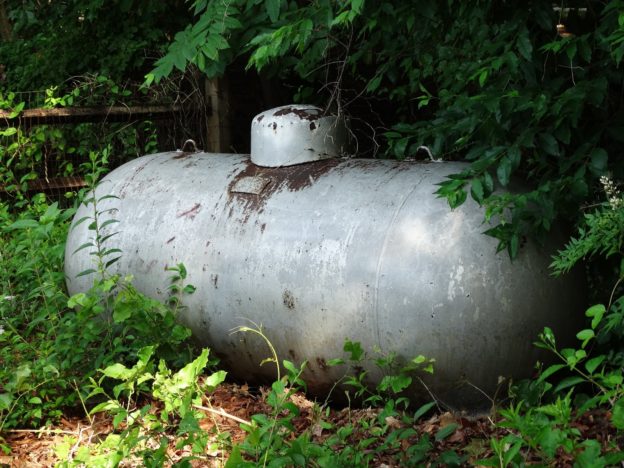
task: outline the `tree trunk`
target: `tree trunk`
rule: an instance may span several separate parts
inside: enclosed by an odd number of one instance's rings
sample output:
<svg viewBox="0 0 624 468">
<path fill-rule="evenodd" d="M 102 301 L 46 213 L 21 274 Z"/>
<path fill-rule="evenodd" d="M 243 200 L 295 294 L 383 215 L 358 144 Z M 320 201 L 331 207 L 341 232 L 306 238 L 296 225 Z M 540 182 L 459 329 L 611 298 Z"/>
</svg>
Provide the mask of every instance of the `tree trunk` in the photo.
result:
<svg viewBox="0 0 624 468">
<path fill-rule="evenodd" d="M 12 37 L 12 29 L 7 12 L 6 7 L 6 0 L 0 0 L 0 37 L 3 41 L 7 42 L 11 41 Z"/>
</svg>

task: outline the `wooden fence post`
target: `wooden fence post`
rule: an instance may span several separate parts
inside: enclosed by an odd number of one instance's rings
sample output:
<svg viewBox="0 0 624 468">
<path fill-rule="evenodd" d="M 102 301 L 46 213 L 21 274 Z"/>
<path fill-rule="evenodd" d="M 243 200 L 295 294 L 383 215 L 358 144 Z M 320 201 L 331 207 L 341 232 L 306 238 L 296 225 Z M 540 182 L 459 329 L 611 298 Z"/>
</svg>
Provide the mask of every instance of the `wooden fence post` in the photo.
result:
<svg viewBox="0 0 624 468">
<path fill-rule="evenodd" d="M 205 90 L 207 98 L 210 104 L 212 111 L 207 120 L 207 138 L 208 146 L 205 151 L 212 152 L 231 152 L 231 142 L 230 121 L 229 114 L 230 110 L 228 82 L 226 78 L 218 78 L 210 80 L 206 80 Z"/>
</svg>

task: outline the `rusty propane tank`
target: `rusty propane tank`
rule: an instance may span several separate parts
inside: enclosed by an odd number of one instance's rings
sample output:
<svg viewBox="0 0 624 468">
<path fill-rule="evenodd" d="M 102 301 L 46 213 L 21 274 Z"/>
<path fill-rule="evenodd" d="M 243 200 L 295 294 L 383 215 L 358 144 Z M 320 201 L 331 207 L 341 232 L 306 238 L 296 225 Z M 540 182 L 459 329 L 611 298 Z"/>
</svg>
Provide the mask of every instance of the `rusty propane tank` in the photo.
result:
<svg viewBox="0 0 624 468">
<path fill-rule="evenodd" d="M 104 227 L 100 235 L 120 231 L 107 242 L 123 251 L 120 260 L 111 267 L 111 273 L 133 274 L 135 287 L 149 296 L 165 301 L 172 274 L 166 268 L 183 262 L 188 272 L 187 282 L 197 287 L 196 293 L 182 297 L 181 320 L 191 328 L 199 342 L 215 351 L 234 375 L 249 380 L 275 377 L 275 367 L 259 363 L 269 355 L 265 344 L 254 336 L 230 332 L 252 321 L 260 325 L 282 359 L 308 363 L 303 376 L 312 392 L 327 391 L 346 372 L 344 367 L 327 367 L 328 360 L 343 356 L 344 339 L 360 342 L 365 351 L 395 352 L 401 360 L 421 354 L 436 360 L 434 374 L 424 379 L 433 394 L 452 407 L 474 409 L 490 404 L 482 394 L 494 395 L 500 376 L 528 376 L 539 354 L 532 344 L 545 325 L 564 334 L 582 306 L 577 278 L 553 279 L 548 270 L 552 248 L 526 244 L 512 263 L 506 254 L 495 254 L 497 241 L 484 235 L 483 212 L 471 199 L 451 212 L 445 200 L 435 197 L 436 184 L 467 167 L 459 163 L 423 163 L 388 160 L 340 159 L 342 123 L 307 106 L 288 106 L 263 113 L 254 119 L 252 155 L 169 152 L 140 157 L 112 171 L 96 188 L 96 197 L 115 195 L 100 202 L 98 209 L 118 223 Z M 92 267 L 93 256 L 85 249 L 73 253 L 94 235 L 84 222 L 69 231 L 65 267 L 70 294 L 88 290 L 93 279 L 78 273 Z M 362 364 L 373 382 L 384 376 L 373 364 Z M 93 206 L 80 206 L 75 221 L 92 214 Z"/>
</svg>

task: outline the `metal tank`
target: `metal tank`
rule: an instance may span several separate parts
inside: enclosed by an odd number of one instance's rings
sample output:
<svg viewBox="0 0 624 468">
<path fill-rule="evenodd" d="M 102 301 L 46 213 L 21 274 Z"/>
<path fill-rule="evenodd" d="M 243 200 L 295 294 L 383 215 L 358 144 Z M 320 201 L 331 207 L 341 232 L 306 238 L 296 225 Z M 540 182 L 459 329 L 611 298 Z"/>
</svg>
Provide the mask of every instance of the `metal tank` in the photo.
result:
<svg viewBox="0 0 624 468">
<path fill-rule="evenodd" d="M 344 339 L 360 342 L 366 351 L 395 352 L 403 360 L 422 354 L 436 360 L 434 375 L 424 378 L 430 392 L 451 407 L 473 409 L 490 404 L 483 394 L 494 395 L 500 378 L 528 376 L 539 354 L 532 344 L 545 325 L 563 334 L 579 314 L 581 290 L 572 278 L 562 281 L 549 276 L 550 253 L 528 242 L 512 263 L 506 254 L 495 254 L 497 241 L 484 235 L 483 212 L 471 199 L 451 212 L 445 200 L 435 197 L 436 184 L 467 167 L 459 163 L 432 163 L 332 158 L 283 167 L 262 167 L 253 163 L 248 155 L 175 152 L 143 156 L 112 171 L 98 186 L 95 196 L 116 195 L 101 202 L 98 209 L 114 209 L 106 215 L 120 221 L 113 227 L 120 233 L 107 242 L 124 252 L 110 272 L 134 275 L 134 285 L 147 295 L 165 301 L 172 274 L 166 269 L 182 262 L 188 270 L 187 282 L 198 287 L 194 294 L 182 296 L 181 320 L 191 328 L 198 341 L 216 352 L 234 375 L 252 381 L 275 377 L 275 366 L 259 363 L 270 355 L 266 345 L 256 335 L 231 332 L 240 325 L 260 324 L 281 358 L 308 364 L 303 376 L 313 394 L 327 391 L 345 372 L 345 367 L 328 367 L 328 360 L 343 356 Z M 94 235 L 84 222 L 70 231 L 66 251 L 66 274 L 70 294 L 89 289 L 93 279 L 77 274 L 92 267 L 93 256 L 85 249 L 72 253 Z M 372 363 L 363 365 L 375 382 L 383 375 Z M 93 206 L 80 206 L 75 220 L 91 215 Z"/>
</svg>

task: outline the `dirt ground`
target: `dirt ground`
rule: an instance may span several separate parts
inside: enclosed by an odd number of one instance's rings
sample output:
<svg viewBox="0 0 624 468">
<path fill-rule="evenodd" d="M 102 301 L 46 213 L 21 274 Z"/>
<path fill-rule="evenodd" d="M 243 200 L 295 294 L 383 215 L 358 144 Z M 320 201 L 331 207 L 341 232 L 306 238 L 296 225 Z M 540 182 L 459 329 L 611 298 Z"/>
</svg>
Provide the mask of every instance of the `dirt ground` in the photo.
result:
<svg viewBox="0 0 624 468">
<path fill-rule="evenodd" d="M 13 450 L 10 455 L 0 454 L 0 468 L 50 467 L 62 461 L 71 461 L 80 447 L 96 444 L 113 431 L 112 418 L 101 413 L 93 416 L 91 421 L 85 417 L 63 417 L 55 427 L 32 430 L 25 429 L 5 431 L 4 435 Z M 434 442 L 434 446 L 430 453 L 433 459 L 443 451 L 452 450 L 467 457 L 466 466 L 474 466 L 475 461 L 492 455 L 489 440 L 492 435 L 502 438 L 510 432 L 505 429 L 497 428 L 490 417 L 466 418 L 440 411 L 423 418 L 413 425 L 418 437 L 425 433 L 431 435 L 431 441 L 439 430 L 454 423 L 458 427 L 444 440 Z M 261 388 L 251 392 L 247 386 L 224 382 L 211 394 L 203 407 L 207 417 L 201 420 L 200 426 L 216 437 L 218 433 L 228 432 L 232 443 L 241 442 L 247 434 L 240 427 L 240 422 L 249 421 L 253 414 L 269 414 L 271 409 L 266 402 L 267 388 Z M 313 441 L 321 442 L 329 436 L 329 432 L 320 425 L 318 406 L 301 394 L 292 395 L 292 401 L 300 408 L 300 414 L 294 421 L 296 435 L 309 429 Z M 573 424 L 583 436 L 598 439 L 604 447 L 616 436 L 608 423 L 611 414 L 603 410 L 585 414 Z M 330 410 L 329 415 L 323 414 L 323 420 L 339 427 L 348 424 L 377 420 L 381 410 L 340 408 Z M 192 462 L 193 467 L 218 467 L 224 464 L 228 456 L 226 448 L 205 452 L 201 458 Z M 173 433 L 167 454 L 171 463 L 191 454 L 189 447 L 176 448 Z M 379 453 L 375 459 L 375 466 L 388 468 L 396 466 L 396 451 L 389 453 Z M 573 458 L 561 449 L 556 466 L 572 466 Z M 385 421 L 388 426 L 399 428 L 407 426 L 397 419 L 390 417 Z M 125 461 L 121 466 L 137 466 L 142 463 L 138 459 Z M 402 441 L 402 449 L 406 449 L 418 439 Z M 355 438 L 371 436 L 365 431 L 353 434 Z"/>
</svg>

